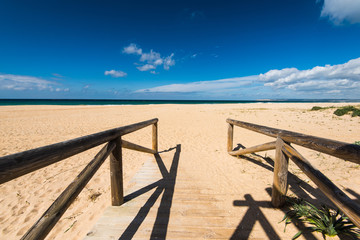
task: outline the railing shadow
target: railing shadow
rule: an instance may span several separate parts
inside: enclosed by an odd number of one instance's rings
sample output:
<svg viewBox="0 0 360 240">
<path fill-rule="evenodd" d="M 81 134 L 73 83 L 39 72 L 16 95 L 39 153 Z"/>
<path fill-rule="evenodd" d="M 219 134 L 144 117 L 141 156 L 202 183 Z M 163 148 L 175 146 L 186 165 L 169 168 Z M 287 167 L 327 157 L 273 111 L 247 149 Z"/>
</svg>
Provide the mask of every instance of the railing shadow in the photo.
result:
<svg viewBox="0 0 360 240">
<path fill-rule="evenodd" d="M 245 200 L 233 200 L 233 206 L 240 207 L 249 207 L 241 221 L 232 235 L 230 239 L 232 240 L 243 239 L 249 239 L 253 228 L 256 222 L 258 221 L 262 227 L 264 231 L 268 237 L 268 239 L 272 239 L 276 240 L 281 239 L 263 213 L 261 208 L 273 208 L 270 201 L 255 201 L 249 193 L 244 195 Z M 306 239 L 311 240 L 318 239 L 310 232 L 303 232 L 302 236 L 303 235 Z M 301 221 L 296 222 L 296 227 L 299 229 L 303 229 L 306 227 Z M 271 196 L 271 188 L 265 188 L 266 192 Z M 288 208 L 285 207 L 281 209 L 285 214 Z M 282 228 L 285 224 L 283 223 Z"/>
<path fill-rule="evenodd" d="M 334 207 L 334 204 L 322 193 L 320 189 L 317 189 L 312 186 L 304 181 L 294 174 L 289 171 L 288 174 L 288 179 L 289 189 L 296 195 L 300 198 L 307 199 L 309 199 L 309 193 L 315 198 L 311 199 L 313 201 L 328 205 Z M 240 156 L 240 158 L 248 160 L 248 161 L 253 163 L 266 169 L 273 172 L 274 164 L 274 160 L 269 157 L 264 157 L 258 154 L 254 153 L 253 152 L 250 156 L 252 155 L 262 159 L 268 164 L 266 164 L 248 156 Z M 237 150 L 241 148 L 245 148 L 243 145 L 239 144 L 238 145 L 235 150 Z"/>
<path fill-rule="evenodd" d="M 248 207 L 247 211 L 237 228 L 230 239 L 248 239 L 254 225 L 258 220 L 269 238 L 270 239 L 280 239 L 262 212 L 260 208 L 273 208 L 270 201 L 255 201 L 250 194 L 244 194 L 245 200 L 235 200 L 232 205 L 239 207 Z M 319 189 L 316 189 L 290 172 L 288 172 L 288 181 L 289 187 L 296 196 L 306 199 L 309 198 L 308 192 L 315 197 L 315 201 L 329 205 L 333 205 Z M 268 170 L 273 172 L 274 162 L 270 157 L 264 157 L 255 153 L 253 153 L 246 156 L 240 156 L 240 158 L 244 159 Z M 318 239 L 310 232 L 304 232 L 303 235 L 306 239 Z M 305 228 L 305 225 L 301 222 L 297 222 L 295 226 L 300 230 Z M 245 147 L 239 143 L 234 150 L 238 150 Z M 286 206 L 280 209 L 284 214 L 289 210 Z M 272 192 L 271 188 L 265 188 L 270 197 Z M 265 161 L 265 163 L 249 156 L 254 156 Z"/>
<path fill-rule="evenodd" d="M 256 222 L 258 220 L 267 235 L 269 239 L 280 240 L 280 238 L 276 232 L 273 228 L 270 223 L 262 212 L 260 208 L 261 207 L 269 208 L 272 207 L 270 201 L 255 201 L 249 193 L 244 195 L 245 200 L 237 200 L 233 201 L 233 205 L 239 207 L 249 207 L 243 218 L 234 232 L 230 239 L 232 240 L 243 239 L 249 239 L 252 230 Z"/>
<path fill-rule="evenodd" d="M 162 152 L 168 152 L 172 150 L 176 149 L 171 165 L 170 170 L 168 171 L 163 161 L 158 153 L 154 155 L 158 166 L 163 178 L 160 180 L 148 185 L 145 187 L 135 192 L 128 195 L 124 198 L 125 202 L 129 201 L 155 188 L 155 190 L 146 202 L 141 208 L 133 220 L 125 230 L 119 239 L 132 239 L 154 205 L 162 193 L 163 193 L 160 204 L 158 208 L 157 214 L 153 228 L 151 234 L 150 239 L 165 239 L 166 237 L 168 226 L 174 191 L 181 150 L 181 146 L 179 143 L 175 148 L 171 148 Z"/>
<path fill-rule="evenodd" d="M 355 200 L 354 201 L 360 204 L 360 194 L 349 188 L 344 189 L 349 193 L 357 199 Z"/>
</svg>

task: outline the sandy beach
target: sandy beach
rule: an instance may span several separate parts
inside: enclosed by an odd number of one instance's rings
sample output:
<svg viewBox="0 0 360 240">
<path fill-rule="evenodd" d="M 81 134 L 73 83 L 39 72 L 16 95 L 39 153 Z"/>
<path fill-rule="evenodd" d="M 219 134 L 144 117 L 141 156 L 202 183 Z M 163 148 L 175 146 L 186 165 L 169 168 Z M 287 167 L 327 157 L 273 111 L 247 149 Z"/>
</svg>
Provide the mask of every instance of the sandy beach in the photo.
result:
<svg viewBox="0 0 360 240">
<path fill-rule="evenodd" d="M 275 154 L 274 150 L 239 158 L 230 156 L 226 151 L 227 137 L 227 118 L 268 126 L 351 143 L 360 140 L 360 117 L 343 116 L 339 117 L 333 114 L 334 109 L 310 111 L 313 106 L 330 106 L 359 105 L 359 103 L 253 103 L 247 104 L 161 105 L 107 106 L 0 106 L 0 156 L 11 154 L 134 123 L 154 118 L 159 118 L 159 152 L 181 145 L 181 152 L 179 160 L 179 177 L 188 179 L 192 185 L 207 189 L 208 193 L 221 195 L 225 201 L 217 203 L 219 208 L 232 214 L 227 224 L 234 229 L 244 226 L 250 239 L 271 239 L 271 234 L 275 234 L 281 239 L 290 239 L 298 230 L 293 224 L 289 225 L 284 233 L 284 223 L 279 223 L 284 215 L 283 211 L 269 207 L 271 199 L 268 192 L 272 185 L 272 165 L 264 157 L 274 158 Z M 0 239 L 19 239 L 23 235 L 94 156 L 100 150 L 101 146 L 0 185 Z M 107 206 L 111 205 L 110 188 L 109 165 L 108 159 L 80 194 L 46 239 L 82 239 L 90 230 Z M 360 166 L 353 163 L 348 162 L 300 147 L 294 146 L 298 151 L 329 178 L 350 197 L 360 203 Z M 323 202 L 331 204 L 317 188 L 291 161 L 288 195 L 302 197 L 316 204 Z M 131 179 L 151 155 L 123 149 L 123 160 L 125 193 Z M 235 126 L 234 145 L 240 144 L 249 147 L 271 141 L 274 139 Z M 266 228 L 258 221 L 245 223 L 250 206 L 235 206 L 234 201 L 245 201 L 249 195 L 256 202 L 267 203 L 258 205 L 258 209 L 269 224 Z M 149 127 L 124 136 L 123 139 L 151 148 L 151 128 Z M 168 151 L 159 154 L 165 159 L 170 158 L 175 153 Z M 315 239 L 322 239 L 321 234 L 314 234 Z M 298 239 L 307 239 L 302 236 Z"/>
</svg>

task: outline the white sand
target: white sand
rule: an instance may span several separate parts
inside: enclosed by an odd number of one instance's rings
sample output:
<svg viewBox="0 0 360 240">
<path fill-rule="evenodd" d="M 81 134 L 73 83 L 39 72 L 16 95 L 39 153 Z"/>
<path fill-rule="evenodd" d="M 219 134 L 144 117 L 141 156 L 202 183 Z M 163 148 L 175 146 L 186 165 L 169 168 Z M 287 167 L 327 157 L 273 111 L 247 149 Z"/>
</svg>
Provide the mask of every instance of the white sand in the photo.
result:
<svg viewBox="0 0 360 240">
<path fill-rule="evenodd" d="M 347 116 L 338 117 L 332 114 L 333 109 L 318 111 L 308 111 L 313 106 L 337 106 L 350 104 L 316 103 L 274 103 L 262 104 L 189 105 L 108 106 L 0 106 L 0 156 L 6 155 L 86 135 L 105 130 L 154 118 L 159 118 L 159 151 L 165 150 L 181 144 L 181 152 L 179 166 L 180 173 L 192 180 L 194 184 L 207 189 L 211 193 L 224 195 L 227 200 L 218 204 L 221 209 L 232 213 L 237 217 L 229 221 L 235 229 L 248 211 L 248 206 L 241 207 L 232 205 L 234 200 L 244 200 L 247 193 L 256 201 L 269 202 L 270 198 L 266 190 L 271 187 L 273 178 L 270 164 L 260 157 L 249 156 L 252 160 L 228 156 L 226 150 L 227 128 L 226 119 L 230 118 L 351 143 L 360 140 L 360 118 Z M 19 178 L 0 185 L 0 239 L 19 239 L 32 225 L 99 150 L 99 148 L 93 149 Z M 47 237 L 47 239 L 80 239 L 85 236 L 110 202 L 109 162 L 106 161 Z M 356 199 L 355 194 L 360 195 L 360 166 L 299 147 L 295 147 L 309 160 L 352 198 Z M 294 192 L 301 197 L 308 196 L 308 200 L 323 196 L 309 186 L 315 186 L 291 162 L 290 171 L 296 175 L 292 179 L 293 184 L 289 186 L 289 195 Z M 280 210 L 259 206 L 262 212 L 276 234 L 283 239 L 289 239 L 298 231 L 296 227 L 291 225 L 283 232 L 283 223 L 278 223 L 282 218 L 284 213 Z M 124 149 L 124 179 L 125 185 L 142 165 L 149 155 Z M 248 147 L 271 141 L 274 139 L 235 126 L 234 145 L 239 143 Z M 124 136 L 124 139 L 151 148 L 151 128 L 146 128 L 137 132 Z M 250 238 L 267 239 L 267 234 L 257 221 L 252 227 Z M 258 155 L 274 157 L 274 151 L 266 151 Z M 94 195 L 99 195 L 94 201 L 89 198 Z M 321 234 L 316 234 L 317 239 L 322 239 Z M 174 153 L 163 153 L 164 156 Z"/>
</svg>

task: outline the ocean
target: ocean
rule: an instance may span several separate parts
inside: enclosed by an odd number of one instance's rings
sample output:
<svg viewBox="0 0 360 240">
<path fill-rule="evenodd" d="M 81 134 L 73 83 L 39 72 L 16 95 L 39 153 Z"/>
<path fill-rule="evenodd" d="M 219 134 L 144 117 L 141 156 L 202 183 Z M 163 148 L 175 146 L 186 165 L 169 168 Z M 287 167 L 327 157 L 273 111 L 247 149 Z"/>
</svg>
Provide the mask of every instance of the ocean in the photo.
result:
<svg viewBox="0 0 360 240">
<path fill-rule="evenodd" d="M 271 100 L 268 99 L 264 100 L 122 100 L 114 99 L 110 100 L 106 99 L 0 99 L 0 106 L 27 105 L 139 105 L 162 104 L 225 104 L 248 103 L 305 103 L 332 102 L 336 103 L 341 102 L 360 102 L 360 99 L 293 99 Z"/>
</svg>

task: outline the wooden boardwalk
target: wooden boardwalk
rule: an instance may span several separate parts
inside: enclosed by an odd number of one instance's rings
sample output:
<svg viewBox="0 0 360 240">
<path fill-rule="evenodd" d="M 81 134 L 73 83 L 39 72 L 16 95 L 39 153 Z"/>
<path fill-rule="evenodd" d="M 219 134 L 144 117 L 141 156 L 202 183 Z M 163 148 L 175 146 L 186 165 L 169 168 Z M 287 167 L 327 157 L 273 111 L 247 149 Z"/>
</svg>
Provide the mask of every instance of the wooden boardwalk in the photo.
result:
<svg viewBox="0 0 360 240">
<path fill-rule="evenodd" d="M 126 192 L 125 202 L 122 206 L 116 207 L 112 206 L 107 208 L 102 216 L 85 238 L 86 240 L 103 239 L 204 239 L 230 239 L 235 230 L 234 226 L 228 223 L 229 215 L 227 212 L 217 208 L 216 203 L 221 200 L 221 196 L 206 193 L 206 189 L 197 188 L 189 179 L 183 179 L 177 175 L 180 151 L 180 144 L 176 149 L 169 171 L 158 154 L 148 160 L 130 182 L 130 187 Z"/>
</svg>

